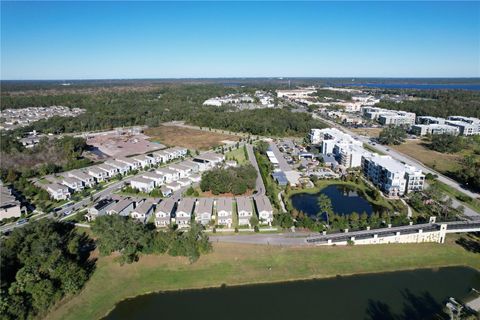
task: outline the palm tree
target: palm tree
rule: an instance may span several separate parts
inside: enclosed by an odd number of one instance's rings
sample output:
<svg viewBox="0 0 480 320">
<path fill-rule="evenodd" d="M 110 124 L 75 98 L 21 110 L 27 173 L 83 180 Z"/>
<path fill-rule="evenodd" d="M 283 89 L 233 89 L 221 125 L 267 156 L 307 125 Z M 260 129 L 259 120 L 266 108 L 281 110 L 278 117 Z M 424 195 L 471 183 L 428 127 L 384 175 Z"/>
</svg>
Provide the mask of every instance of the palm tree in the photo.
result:
<svg viewBox="0 0 480 320">
<path fill-rule="evenodd" d="M 327 224 L 329 227 L 329 215 L 332 214 L 333 214 L 333 210 L 331 200 L 329 197 L 324 194 L 321 194 L 318 199 L 317 202 L 321 210 L 317 215 L 318 219 L 324 212 L 326 214 L 327 220 Z"/>
</svg>

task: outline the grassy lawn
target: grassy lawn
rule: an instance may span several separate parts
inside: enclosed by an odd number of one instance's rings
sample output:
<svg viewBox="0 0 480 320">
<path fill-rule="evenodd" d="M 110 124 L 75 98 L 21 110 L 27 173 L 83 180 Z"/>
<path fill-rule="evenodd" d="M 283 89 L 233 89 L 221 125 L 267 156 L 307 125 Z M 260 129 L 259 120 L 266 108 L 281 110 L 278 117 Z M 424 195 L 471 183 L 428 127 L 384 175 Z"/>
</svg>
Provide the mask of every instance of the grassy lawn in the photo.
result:
<svg viewBox="0 0 480 320">
<path fill-rule="evenodd" d="M 386 154 L 381 151 L 375 148 L 368 144 L 364 143 L 363 146 L 365 149 L 371 152 L 382 155 L 384 155 Z"/>
<path fill-rule="evenodd" d="M 213 253 L 203 256 L 196 263 L 190 264 L 186 258 L 150 255 L 142 257 L 138 263 L 121 266 L 113 261 L 113 257 L 100 257 L 97 263 L 97 269 L 81 293 L 62 303 L 47 317 L 51 319 L 97 319 L 105 315 L 118 302 L 126 298 L 155 291 L 208 287 L 218 287 L 222 285 L 238 285 L 250 283 L 270 282 L 314 278 L 321 278 L 352 274 L 391 271 L 421 268 L 435 268 L 445 266 L 469 266 L 480 270 L 479 255 L 465 250 L 454 241 L 457 236 L 450 235 L 445 244 L 432 243 L 338 247 L 318 247 L 300 248 L 237 244 L 215 243 Z"/>
<path fill-rule="evenodd" d="M 383 128 L 349 128 L 349 130 L 355 133 L 366 136 L 376 138 L 378 137 Z"/>
<path fill-rule="evenodd" d="M 449 154 L 445 153 L 441 153 L 430 149 L 425 145 L 425 141 L 421 140 L 407 140 L 406 142 L 400 145 L 390 146 L 392 148 L 413 158 L 417 160 L 439 172 L 444 173 L 457 171 L 460 167 L 458 163 L 464 155 L 461 153 Z"/>
<path fill-rule="evenodd" d="M 241 147 L 239 148 L 226 153 L 225 154 L 226 159 L 229 160 L 233 158 L 233 159 L 237 161 L 239 165 L 242 165 L 250 162 L 248 160 L 245 156 L 245 153 L 243 147 Z"/>
<path fill-rule="evenodd" d="M 444 183 L 437 180 L 434 183 L 443 191 L 447 194 L 456 199 L 466 206 L 470 207 L 478 212 L 480 212 L 480 201 L 479 199 L 469 198 L 467 196 L 453 188 Z M 433 183 L 430 180 L 429 183 Z"/>
<path fill-rule="evenodd" d="M 237 141 L 241 137 L 228 134 L 218 133 L 202 130 L 172 126 L 158 126 L 160 127 L 146 129 L 145 134 L 151 137 L 151 140 L 157 142 L 170 146 L 181 146 L 189 149 L 202 150 L 207 150 L 213 147 L 219 146 L 224 144 L 224 141 Z"/>
</svg>

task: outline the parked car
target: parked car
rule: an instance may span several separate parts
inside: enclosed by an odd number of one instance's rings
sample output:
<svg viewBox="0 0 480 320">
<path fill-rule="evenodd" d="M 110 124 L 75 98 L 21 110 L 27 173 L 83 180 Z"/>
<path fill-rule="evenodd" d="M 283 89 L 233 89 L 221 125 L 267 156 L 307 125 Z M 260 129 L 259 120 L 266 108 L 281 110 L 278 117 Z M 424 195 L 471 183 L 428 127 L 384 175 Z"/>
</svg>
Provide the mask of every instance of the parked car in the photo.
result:
<svg viewBox="0 0 480 320">
<path fill-rule="evenodd" d="M 22 225 L 28 222 L 28 219 L 21 219 L 17 221 L 16 224 L 18 225 Z"/>
</svg>

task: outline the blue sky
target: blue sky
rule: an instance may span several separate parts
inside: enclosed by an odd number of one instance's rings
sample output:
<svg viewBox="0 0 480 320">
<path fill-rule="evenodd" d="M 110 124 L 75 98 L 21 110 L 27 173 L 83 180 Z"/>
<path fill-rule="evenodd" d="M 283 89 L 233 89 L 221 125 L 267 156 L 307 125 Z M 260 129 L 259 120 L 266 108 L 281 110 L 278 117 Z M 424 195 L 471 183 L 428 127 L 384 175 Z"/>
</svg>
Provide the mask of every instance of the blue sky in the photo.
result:
<svg viewBox="0 0 480 320">
<path fill-rule="evenodd" d="M 480 2 L 472 2 L 81 2 L 7 2 L 1 1 L 1 79 L 75 79 L 217 77 L 262 77 L 267 76 L 304 77 L 480 77 Z"/>
</svg>

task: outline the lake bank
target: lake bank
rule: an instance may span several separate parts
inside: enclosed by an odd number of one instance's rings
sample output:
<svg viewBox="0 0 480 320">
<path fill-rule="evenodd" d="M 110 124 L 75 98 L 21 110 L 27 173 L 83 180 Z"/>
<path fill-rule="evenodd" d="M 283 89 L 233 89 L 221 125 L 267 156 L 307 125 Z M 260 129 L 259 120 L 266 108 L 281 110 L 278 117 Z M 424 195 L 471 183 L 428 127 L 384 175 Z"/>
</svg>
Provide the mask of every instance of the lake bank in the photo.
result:
<svg viewBox="0 0 480 320">
<path fill-rule="evenodd" d="M 453 297 L 459 300 L 465 298 L 472 287 L 480 287 L 480 272 L 474 269 L 462 267 L 448 267 L 436 269 L 426 269 L 357 275 L 351 276 L 277 283 L 213 288 L 208 289 L 162 292 L 144 295 L 122 301 L 104 318 L 109 320 L 154 319 L 158 318 L 158 310 L 162 310 L 162 317 L 184 320 L 195 318 L 223 319 L 227 313 L 229 319 L 243 319 L 251 317 L 253 309 L 256 318 L 285 320 L 294 319 L 310 319 L 318 317 L 319 313 L 326 319 L 348 319 L 355 320 L 387 318 L 412 318 L 413 313 L 423 318 L 429 318 L 435 314 L 444 315 L 442 311 L 446 299 Z M 315 308 L 275 308 L 281 305 L 302 306 L 315 305 Z M 239 306 L 250 306 L 247 308 L 239 308 Z"/>
<path fill-rule="evenodd" d="M 467 251 L 455 243 L 456 237 L 450 237 L 444 245 L 431 243 L 404 245 L 391 245 L 340 247 L 291 248 L 254 245 L 246 245 L 215 243 L 213 253 L 203 256 L 195 264 L 189 264 L 187 259 L 167 256 L 143 256 L 138 263 L 121 266 L 115 262 L 113 257 L 99 257 L 96 271 L 81 293 L 62 304 L 47 317 L 51 319 L 97 319 L 103 317 L 119 302 L 128 298 L 152 292 L 201 288 L 239 285 L 259 283 L 268 283 L 320 278 L 334 277 L 338 275 L 347 275 L 450 266 L 467 266 L 480 270 L 480 261 L 478 254 Z"/>
</svg>

